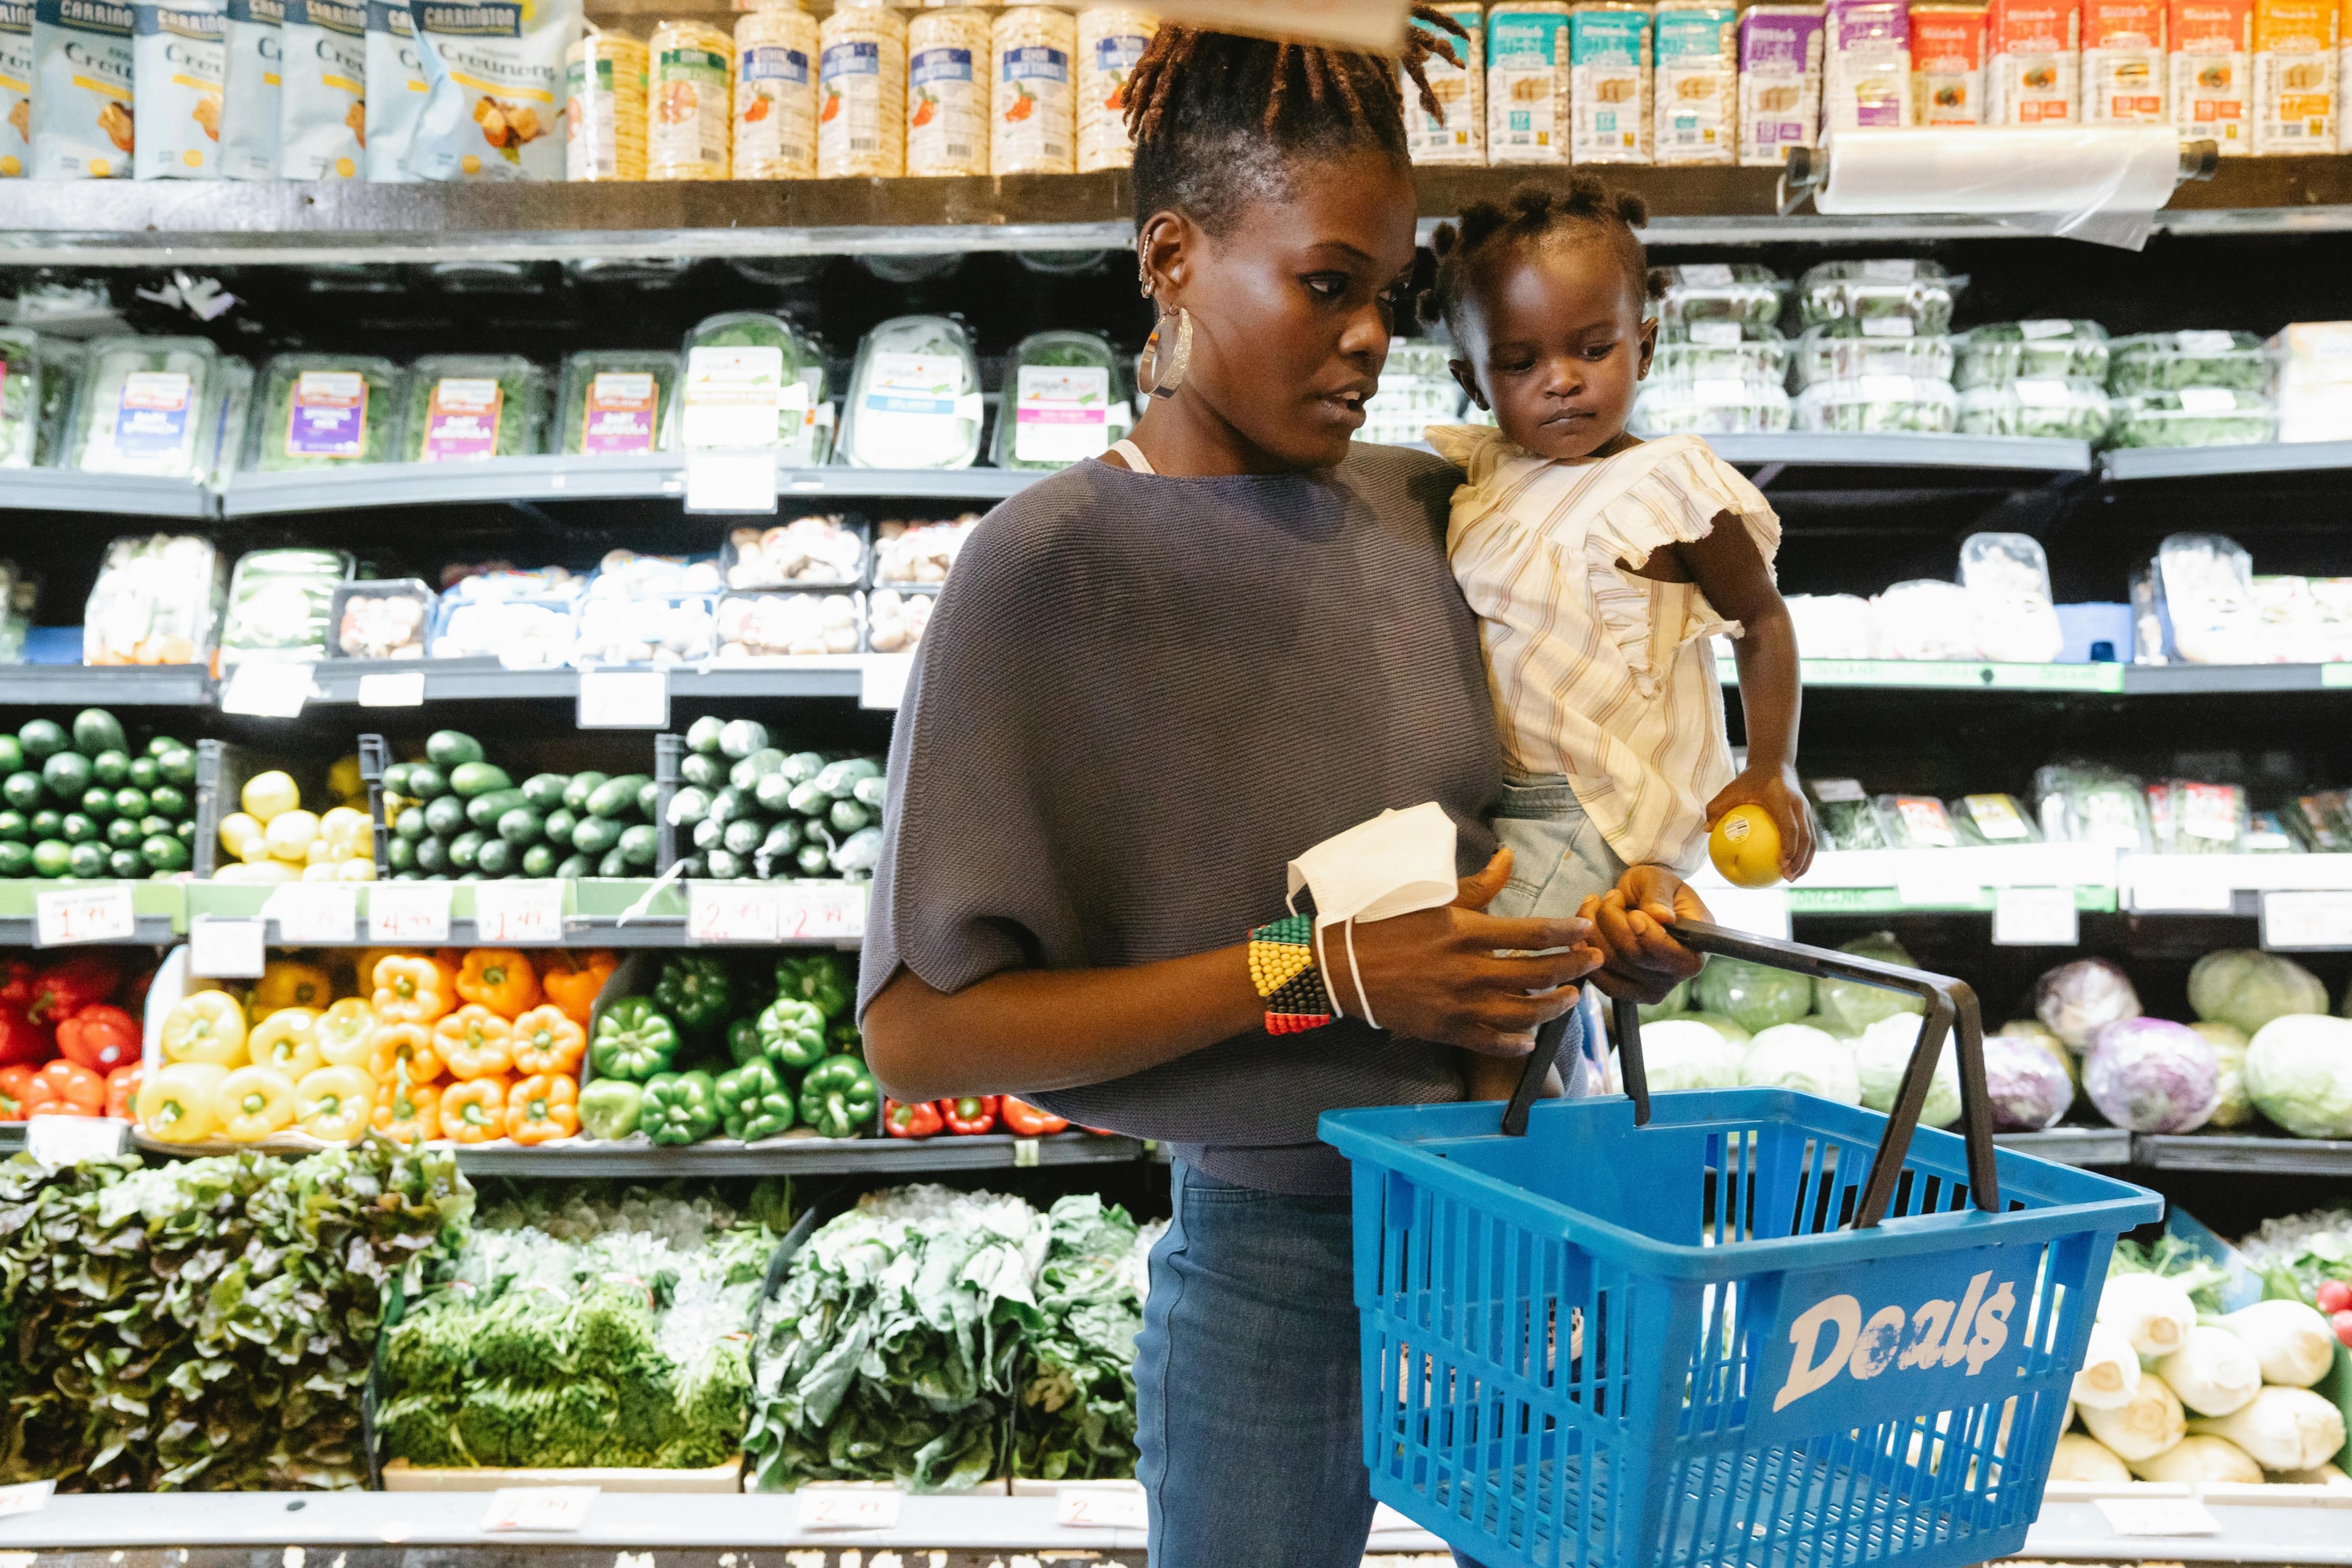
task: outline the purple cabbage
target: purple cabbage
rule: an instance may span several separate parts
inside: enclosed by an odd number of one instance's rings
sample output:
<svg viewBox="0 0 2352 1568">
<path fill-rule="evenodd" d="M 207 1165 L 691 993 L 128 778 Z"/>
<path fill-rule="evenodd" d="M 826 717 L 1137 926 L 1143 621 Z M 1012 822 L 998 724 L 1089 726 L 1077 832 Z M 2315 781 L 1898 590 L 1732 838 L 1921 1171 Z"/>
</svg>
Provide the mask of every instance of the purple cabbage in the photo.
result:
<svg viewBox="0 0 2352 1568">
<path fill-rule="evenodd" d="M 2008 1036 L 1988 1036 L 1983 1041 L 1985 1072 L 1993 1121 L 1996 1131 L 2037 1131 L 2051 1126 L 2062 1119 L 2073 1103 L 2074 1086 L 2061 1065 L 2048 1052 L 2030 1039 Z"/>
<path fill-rule="evenodd" d="M 2115 1125 L 2133 1131 L 2160 1133 L 2188 1132 L 2204 1124 L 2220 1103 L 2219 1067 L 2210 1043 L 2183 1024 L 2142 1016 L 2111 1022 L 2094 1034 L 2083 1069 L 2084 1088 L 2103 1115 Z"/>
<path fill-rule="evenodd" d="M 2120 967 L 2102 958 L 2074 961 L 2048 971 L 2037 982 L 2034 1005 L 2039 1020 L 2070 1047 L 2081 1053 L 2102 1026 L 2140 1016 L 2142 1008 L 2134 986 Z"/>
</svg>

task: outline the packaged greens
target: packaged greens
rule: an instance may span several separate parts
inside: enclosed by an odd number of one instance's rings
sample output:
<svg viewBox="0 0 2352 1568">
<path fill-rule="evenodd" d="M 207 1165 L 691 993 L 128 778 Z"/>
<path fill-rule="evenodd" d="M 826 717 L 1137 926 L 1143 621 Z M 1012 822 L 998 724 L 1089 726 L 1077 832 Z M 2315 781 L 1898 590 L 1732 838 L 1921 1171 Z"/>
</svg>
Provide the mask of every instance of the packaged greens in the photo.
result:
<svg viewBox="0 0 2352 1568">
<path fill-rule="evenodd" d="M 1847 317 L 1808 327 L 1799 338 L 1792 358 L 1797 386 L 1802 388 L 1821 383 L 1866 376 L 1901 376 L 1948 382 L 1953 363 L 1952 339 L 1942 333 L 1917 332 L 1906 316 L 1857 318 Z"/>
<path fill-rule="evenodd" d="M 2083 377 L 2070 380 L 2029 378 L 1996 384 L 1967 386 L 1958 393 L 1958 425 L 1960 431 L 1971 435 L 2067 438 L 2095 442 L 2105 439 L 2110 422 L 2110 400 L 2099 382 Z"/>
<path fill-rule="evenodd" d="M 334 590 L 352 575 L 352 558 L 341 551 L 309 548 L 285 548 L 249 552 L 238 560 L 233 575 L 219 646 L 224 667 L 252 660 L 307 661 L 325 658 Z"/>
<path fill-rule="evenodd" d="M 1798 285 L 1797 297 L 1802 321 L 1807 327 L 1843 319 L 1908 319 L 1923 335 L 1948 332 L 1956 295 L 1962 284 L 1934 261 L 1897 259 L 1826 261 L 1807 270 Z"/>
<path fill-rule="evenodd" d="M 1651 270 L 1651 290 L 1657 302 L 1661 322 L 1735 321 L 1753 327 L 1770 326 L 1779 317 L 1790 285 L 1768 267 L 1748 263 L 1716 263 L 1655 268 Z"/>
<path fill-rule="evenodd" d="M 2201 385 L 2116 397 L 2113 402 L 2109 445 L 2121 448 L 2251 444 L 2274 440 L 2278 427 L 2276 405 L 2256 392 Z"/>
<path fill-rule="evenodd" d="M 2153 848 L 2146 803 L 2138 779 L 2101 764 L 2076 762 L 2048 764 L 2035 773 L 2036 812 L 2047 841 L 2091 843 L 2129 851 L 2148 852 Z"/>
<path fill-rule="evenodd" d="M 2040 842 L 2042 837 L 2031 814 L 2014 796 L 2005 794 L 1983 794 L 1962 796 L 1947 804 L 1948 816 L 1964 846 L 1988 846 Z"/>
<path fill-rule="evenodd" d="M 1881 832 L 1890 847 L 1909 850 L 1951 848 L 1959 846 L 1960 837 L 1942 803 L 1932 796 L 1881 795 L 1872 802 Z"/>
<path fill-rule="evenodd" d="M 1101 335 L 1087 331 L 1055 331 L 1033 334 L 1021 342 L 1009 358 L 999 403 L 992 460 L 999 468 L 1056 469 L 1100 454 L 1124 435 L 1132 419 L 1118 355 Z"/>
<path fill-rule="evenodd" d="M 2315 853 L 2352 853 L 2352 803 L 2343 791 L 2316 791 L 2296 797 L 2289 814 L 2290 823 Z"/>
<path fill-rule="evenodd" d="M 206 662 L 212 651 L 225 589 L 222 563 L 211 541 L 197 535 L 120 537 L 110 543 L 85 609 L 83 664 L 89 665 L 183 665 Z"/>
<path fill-rule="evenodd" d="M 38 450 L 41 418 L 41 378 L 37 335 L 26 330 L 0 328 L 0 468 L 27 468 L 33 466 Z"/>
<path fill-rule="evenodd" d="M 1666 321 L 1660 326 L 1651 374 L 1653 381 L 1684 382 L 1728 379 L 1775 384 L 1784 383 L 1791 347 L 1773 325 L 1719 321 Z"/>
<path fill-rule="evenodd" d="M 1998 384 L 2020 378 L 2062 380 L 2079 376 L 2104 383 L 2108 374 L 2110 355 L 2108 334 L 2097 322 L 2083 320 L 2037 320 L 1978 326 L 1958 336 L 1955 382 L 1959 388 Z"/>
<path fill-rule="evenodd" d="M 633 456 L 674 449 L 677 444 L 676 393 L 678 356 L 658 351 L 576 351 L 564 361 L 559 401 L 560 450 L 570 456 Z"/>
<path fill-rule="evenodd" d="M 1797 396 L 1794 408 L 1795 428 L 1810 431 L 1949 433 L 1957 424 L 1958 400 L 1949 382 L 1921 377 L 1868 375 L 1807 385 Z"/>
<path fill-rule="evenodd" d="M 58 466 L 68 432 L 69 417 L 88 361 L 88 344 L 45 335 L 39 339 L 35 356 L 39 376 L 39 408 L 34 467 Z"/>
<path fill-rule="evenodd" d="M 2150 784 L 2147 792 L 2156 852 L 2175 855 L 2235 853 L 2247 828 L 2249 811 L 2245 789 L 2239 785 L 2176 779 Z"/>
<path fill-rule="evenodd" d="M 847 399 L 842 439 L 844 458 L 851 467 L 954 469 L 968 467 L 977 458 L 984 408 L 976 360 L 969 333 L 959 321 L 939 316 L 908 316 L 886 321 L 868 333 L 861 345 Z"/>
<path fill-rule="evenodd" d="M 514 356 L 445 355 L 418 359 L 407 379 L 404 458 L 413 462 L 473 461 L 497 457 L 530 456 L 543 453 L 551 392 L 545 373 L 527 360 Z"/>
<path fill-rule="evenodd" d="M 86 471 L 170 477 L 198 476 L 205 471 L 217 416 L 220 390 L 216 350 L 204 339 L 119 337 L 98 340 L 89 346 L 81 393 L 77 402 L 66 466 Z"/>
<path fill-rule="evenodd" d="M 1864 790 L 1858 781 L 1848 778 L 1807 780 L 1804 786 L 1816 809 L 1816 816 L 1826 841 L 1823 847 L 1840 851 L 1878 849 L 1888 847 Z"/>
<path fill-rule="evenodd" d="M 2241 848 L 2242 852 L 2251 854 L 2298 854 L 2307 852 L 2295 829 L 2294 822 L 2288 815 L 2280 812 L 2258 811 L 2250 814 Z"/>
<path fill-rule="evenodd" d="M 2273 360 L 2263 340 L 2244 331 L 2188 331 L 2130 336 L 2116 340 L 2111 346 L 2108 390 L 2119 395 L 2175 391 L 2186 388 L 2224 388 L 2250 394 L 2268 394 L 2273 384 Z"/>
<path fill-rule="evenodd" d="M 824 393 L 823 353 L 782 317 L 761 312 L 730 312 L 707 318 L 685 338 L 679 445 L 686 450 L 782 447 L 795 463 L 807 463 Z"/>
<path fill-rule="evenodd" d="M 397 395 L 400 372 L 390 361 L 368 356 L 288 353 L 272 358 L 262 375 L 262 395 L 249 431 L 245 468 L 254 470 L 273 471 L 384 462 L 397 450 L 402 412 Z"/>
<path fill-rule="evenodd" d="M 1654 378 L 1643 384 L 1629 419 L 1629 427 L 1640 435 L 1754 433 L 1787 430 L 1791 419 L 1790 396 L 1777 382 L 1734 378 L 1666 382 Z"/>
<path fill-rule="evenodd" d="M 205 468 L 208 482 L 217 489 L 234 468 L 245 446 L 256 375 L 252 363 L 237 356 L 223 356 L 219 365 L 223 390 Z"/>
</svg>

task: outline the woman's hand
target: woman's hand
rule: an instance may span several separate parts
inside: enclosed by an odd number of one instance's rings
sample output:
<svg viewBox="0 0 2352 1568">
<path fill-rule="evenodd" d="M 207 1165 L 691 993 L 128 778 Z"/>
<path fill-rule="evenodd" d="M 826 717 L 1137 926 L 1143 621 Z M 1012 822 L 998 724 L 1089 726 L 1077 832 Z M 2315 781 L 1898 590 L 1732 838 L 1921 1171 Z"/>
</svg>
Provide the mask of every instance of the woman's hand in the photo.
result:
<svg viewBox="0 0 2352 1568">
<path fill-rule="evenodd" d="M 1459 1047 L 1484 1055 L 1518 1058 L 1533 1050 L 1535 1029 L 1571 1008 L 1578 998 L 1572 982 L 1597 969 L 1604 957 L 1585 918 L 1503 920 L 1486 915 L 1484 909 L 1508 881 L 1510 851 L 1503 849 L 1479 874 L 1461 880 L 1454 905 L 1369 923 L 1352 923 L 1355 969 L 1349 965 L 1348 931 L 1335 924 L 1321 940 L 1328 988 L 1340 1011 L 1360 1019 L 1367 1000 L 1379 1026 L 1401 1035 Z M 1355 976 L 1360 970 L 1364 999 L 1360 999 Z"/>
<path fill-rule="evenodd" d="M 1579 917 L 1591 921 L 1605 959 L 1591 982 L 1607 995 L 1655 1005 L 1676 985 L 1698 974 L 1705 957 L 1675 942 L 1669 930 L 1676 919 L 1709 920 L 1709 910 L 1680 878 L 1662 867 L 1644 865 L 1631 868 L 1609 894 L 1588 897 L 1580 907 Z"/>
<path fill-rule="evenodd" d="M 1795 881 L 1810 868 L 1814 850 L 1814 824 L 1809 802 L 1804 797 L 1793 767 L 1785 766 L 1769 771 L 1752 767 L 1744 772 L 1707 804 L 1706 816 L 1710 827 L 1727 813 L 1742 805 L 1758 805 L 1771 817 L 1779 835 L 1781 850 L 1780 868 L 1784 879 Z"/>
</svg>

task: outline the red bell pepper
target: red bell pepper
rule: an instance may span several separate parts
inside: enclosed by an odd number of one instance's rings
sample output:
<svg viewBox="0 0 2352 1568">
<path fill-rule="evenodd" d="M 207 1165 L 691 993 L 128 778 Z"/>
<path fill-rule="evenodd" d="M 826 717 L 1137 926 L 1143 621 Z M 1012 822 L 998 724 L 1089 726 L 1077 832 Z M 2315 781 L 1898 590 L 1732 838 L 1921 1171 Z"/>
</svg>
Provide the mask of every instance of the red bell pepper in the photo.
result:
<svg viewBox="0 0 2352 1568">
<path fill-rule="evenodd" d="M 76 953 L 39 971 L 26 1015 L 36 1025 L 51 1026 L 90 1006 L 110 1001 L 122 979 L 114 958 L 104 952 L 92 950 Z"/>
<path fill-rule="evenodd" d="M 22 1122 L 27 1119 L 26 1095 L 35 1069 L 28 1066 L 17 1065 L 0 1068 L 0 1121 Z"/>
<path fill-rule="evenodd" d="M 17 956 L 0 957 L 0 1004 L 12 1005 L 21 1009 L 30 1005 L 38 971 L 29 960 Z"/>
<path fill-rule="evenodd" d="M 95 1117 L 103 1113 L 107 1094 L 106 1081 L 100 1075 L 76 1063 L 61 1059 L 47 1064 L 35 1073 L 26 1089 L 25 1102 L 28 1118 L 48 1115 Z"/>
<path fill-rule="evenodd" d="M 1067 1120 L 1013 1097 L 1005 1096 L 1001 1099 L 1000 1111 L 1006 1129 L 1016 1136 L 1034 1138 L 1062 1132 L 1069 1127 Z"/>
<path fill-rule="evenodd" d="M 890 1137 L 912 1140 L 925 1139 L 939 1133 L 943 1127 L 943 1119 L 937 1104 L 930 1102 L 902 1103 L 885 1099 L 884 1123 Z"/>
<path fill-rule="evenodd" d="M 137 1099 L 143 1081 L 143 1064 L 135 1058 L 130 1064 L 117 1068 L 107 1075 L 106 1116 L 119 1120 L 136 1121 Z"/>
<path fill-rule="evenodd" d="M 0 1002 L 0 1068 L 37 1067 L 58 1054 L 50 1030 L 30 1022 L 22 1005 Z"/>
<path fill-rule="evenodd" d="M 141 1058 L 143 1044 L 142 1025 L 121 1008 L 102 1004 L 82 1009 L 57 1025 L 57 1047 L 65 1058 L 103 1075 Z"/>
<path fill-rule="evenodd" d="M 993 1131 L 998 1116 L 999 1096 L 967 1096 L 955 1099 L 939 1100 L 936 1104 L 948 1131 L 954 1135 L 977 1135 Z"/>
</svg>

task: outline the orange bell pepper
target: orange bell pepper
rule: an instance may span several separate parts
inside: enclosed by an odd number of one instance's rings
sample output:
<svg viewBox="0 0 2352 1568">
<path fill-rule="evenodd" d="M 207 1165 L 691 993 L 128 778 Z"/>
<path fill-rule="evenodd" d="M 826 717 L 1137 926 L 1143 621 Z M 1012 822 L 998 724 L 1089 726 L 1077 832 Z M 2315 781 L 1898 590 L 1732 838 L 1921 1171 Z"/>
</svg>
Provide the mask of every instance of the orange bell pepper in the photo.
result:
<svg viewBox="0 0 2352 1568">
<path fill-rule="evenodd" d="M 31 1075 L 22 1097 L 27 1118 L 49 1115 L 96 1117 L 104 1113 L 107 1095 L 106 1079 L 91 1069 L 60 1058 L 46 1064 Z"/>
<path fill-rule="evenodd" d="M 512 1065 L 517 1072 L 528 1075 L 576 1074 L 585 1052 L 585 1030 L 557 1006 L 542 1005 L 530 1009 L 515 1020 L 512 1037 Z"/>
<path fill-rule="evenodd" d="M 538 1004 L 541 997 L 540 981 L 528 957 L 518 950 L 476 949 L 466 954 L 455 984 L 458 994 L 466 1003 L 482 1005 L 501 1017 L 511 1021 Z"/>
<path fill-rule="evenodd" d="M 122 1120 L 134 1120 L 137 1099 L 144 1077 L 143 1063 L 135 1061 L 112 1070 L 107 1077 L 108 1090 L 105 1113 L 109 1117 Z"/>
<path fill-rule="evenodd" d="M 28 1120 L 26 1098 L 35 1069 L 31 1066 L 18 1065 L 0 1069 L 0 1121 L 20 1122 Z"/>
<path fill-rule="evenodd" d="M 450 1087 L 441 1097 L 440 1114 L 444 1133 L 459 1143 L 478 1143 L 504 1135 L 506 1129 L 506 1103 L 509 1083 L 503 1077 L 483 1077 Z"/>
<path fill-rule="evenodd" d="M 370 1005 L 379 1018 L 392 1024 L 431 1024 L 451 1011 L 456 1005 L 455 971 L 436 959 L 426 957 L 390 957 L 378 962 Z"/>
<path fill-rule="evenodd" d="M 371 998 L 374 986 L 374 972 L 381 961 L 389 957 L 412 958 L 425 956 L 419 950 L 383 947 L 369 947 L 357 950 L 354 962 L 354 993 L 362 998 Z"/>
<path fill-rule="evenodd" d="M 529 1076 L 514 1085 L 509 1093 L 505 1116 L 506 1133 L 519 1143 L 530 1145 L 576 1134 L 579 1131 L 577 1079 L 565 1074 Z"/>
<path fill-rule="evenodd" d="M 426 1025 L 416 1023 L 381 1024 L 373 1037 L 367 1071 L 378 1085 L 388 1085 L 404 1079 L 410 1083 L 429 1083 L 442 1076 L 443 1068 L 434 1035 Z"/>
<path fill-rule="evenodd" d="M 440 1093 L 436 1086 L 402 1081 L 391 1086 L 380 1086 L 381 1094 L 371 1114 L 374 1129 L 403 1143 L 438 1139 L 441 1135 L 438 1110 Z"/>
<path fill-rule="evenodd" d="M 512 1025 L 485 1005 L 470 1003 L 439 1020 L 434 1026 L 435 1050 L 451 1076 L 467 1081 L 508 1073 L 512 1068 L 511 1043 Z"/>
<path fill-rule="evenodd" d="M 582 952 L 556 950 L 547 955 L 547 965 L 541 973 L 541 984 L 548 1000 L 583 1028 L 590 1021 L 593 1002 L 618 964 L 616 954 L 604 949 Z"/>
</svg>

